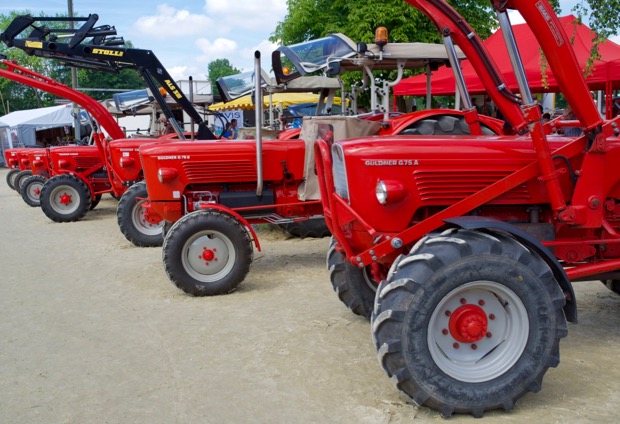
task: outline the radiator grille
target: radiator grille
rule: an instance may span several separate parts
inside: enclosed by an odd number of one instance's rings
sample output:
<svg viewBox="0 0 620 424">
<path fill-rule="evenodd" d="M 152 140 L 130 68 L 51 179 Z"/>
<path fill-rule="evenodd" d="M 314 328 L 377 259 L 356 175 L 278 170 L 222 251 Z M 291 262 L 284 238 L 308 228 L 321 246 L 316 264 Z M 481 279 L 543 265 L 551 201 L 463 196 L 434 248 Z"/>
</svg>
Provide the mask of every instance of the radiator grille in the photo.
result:
<svg viewBox="0 0 620 424">
<path fill-rule="evenodd" d="M 512 171 L 482 171 L 478 170 L 472 171 L 465 170 L 457 171 L 431 171 L 426 170 L 414 172 L 414 178 L 419 195 L 422 201 L 437 203 L 452 203 L 465 198 L 478 192 L 512 173 Z M 526 185 L 522 184 L 497 198 L 506 201 L 522 201 L 530 198 Z"/>
<path fill-rule="evenodd" d="M 255 163 L 251 161 L 236 161 L 232 160 L 223 162 L 209 162 L 205 161 L 199 162 L 183 162 L 183 169 L 189 183 L 195 182 L 197 183 L 237 181 L 254 181 L 256 177 Z"/>
<path fill-rule="evenodd" d="M 95 166 L 100 165 L 102 165 L 102 162 L 100 158 L 96 157 L 86 157 L 74 156 L 75 163 L 76 165 L 76 169 L 88 169 Z"/>
</svg>

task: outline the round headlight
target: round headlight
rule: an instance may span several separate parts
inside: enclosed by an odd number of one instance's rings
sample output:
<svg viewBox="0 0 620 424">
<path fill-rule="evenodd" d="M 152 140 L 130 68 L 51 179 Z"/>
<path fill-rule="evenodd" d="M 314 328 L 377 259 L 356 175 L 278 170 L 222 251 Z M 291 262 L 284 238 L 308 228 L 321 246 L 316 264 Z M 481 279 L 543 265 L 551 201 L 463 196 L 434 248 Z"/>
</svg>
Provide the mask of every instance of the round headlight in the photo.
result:
<svg viewBox="0 0 620 424">
<path fill-rule="evenodd" d="M 376 185 L 376 195 L 377 199 L 380 204 L 385 205 L 387 202 L 387 189 L 386 184 L 382 181 L 378 181 Z"/>
</svg>

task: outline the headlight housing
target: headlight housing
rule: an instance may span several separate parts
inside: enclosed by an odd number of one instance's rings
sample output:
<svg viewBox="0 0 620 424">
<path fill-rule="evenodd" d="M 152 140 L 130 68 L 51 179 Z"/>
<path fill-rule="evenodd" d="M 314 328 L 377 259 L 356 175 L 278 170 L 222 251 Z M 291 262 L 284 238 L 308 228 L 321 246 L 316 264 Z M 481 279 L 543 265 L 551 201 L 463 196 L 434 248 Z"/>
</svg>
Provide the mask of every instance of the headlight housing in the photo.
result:
<svg viewBox="0 0 620 424">
<path fill-rule="evenodd" d="M 375 191 L 378 202 L 383 205 L 392 204 L 399 202 L 405 198 L 407 194 L 407 191 L 405 185 L 399 181 L 391 180 L 379 180 L 376 185 Z"/>
<path fill-rule="evenodd" d="M 341 146 L 338 144 L 332 144 L 332 169 L 334 181 L 334 186 L 336 194 L 349 202 L 349 193 L 344 153 Z"/>
<path fill-rule="evenodd" d="M 172 168 L 160 168 L 158 171 L 158 178 L 161 184 L 171 181 L 177 177 L 178 173 L 176 169 Z"/>
</svg>

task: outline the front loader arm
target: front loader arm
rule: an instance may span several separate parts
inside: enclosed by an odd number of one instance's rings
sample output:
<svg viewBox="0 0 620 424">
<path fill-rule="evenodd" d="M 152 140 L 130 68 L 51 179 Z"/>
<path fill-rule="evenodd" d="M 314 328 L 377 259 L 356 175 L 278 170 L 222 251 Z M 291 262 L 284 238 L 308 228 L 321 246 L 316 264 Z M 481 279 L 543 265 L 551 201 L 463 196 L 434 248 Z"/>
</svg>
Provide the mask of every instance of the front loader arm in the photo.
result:
<svg viewBox="0 0 620 424">
<path fill-rule="evenodd" d="M 176 122 L 173 115 L 155 83 L 156 80 L 175 101 L 199 126 L 198 139 L 216 139 L 215 135 L 211 132 L 202 118 L 153 52 L 149 50 L 125 47 L 118 37 L 110 37 L 117 33 L 112 26 L 94 27 L 98 15 L 91 15 L 87 18 L 73 18 L 73 20 L 87 21 L 81 28 L 74 30 L 53 30 L 57 32 L 73 34 L 68 43 L 61 42 L 61 37 L 43 27 L 34 26 L 35 21 L 65 21 L 69 18 L 33 18 L 29 16 L 17 16 L 0 36 L 0 40 L 10 47 L 17 47 L 31 55 L 59 60 L 71 66 L 113 72 L 128 68 L 135 69 L 145 81 L 167 118 L 172 122 Z M 17 37 L 31 26 L 34 30 L 24 38 Z M 177 133 L 183 138 L 182 131 L 177 126 Z"/>
</svg>

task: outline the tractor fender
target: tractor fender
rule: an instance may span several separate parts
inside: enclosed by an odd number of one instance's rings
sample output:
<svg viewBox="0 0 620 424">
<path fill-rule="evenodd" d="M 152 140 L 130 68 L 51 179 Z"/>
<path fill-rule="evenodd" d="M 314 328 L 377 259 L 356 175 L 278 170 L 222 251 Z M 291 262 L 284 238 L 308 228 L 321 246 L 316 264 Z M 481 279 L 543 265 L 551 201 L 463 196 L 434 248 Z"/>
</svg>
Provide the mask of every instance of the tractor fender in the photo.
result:
<svg viewBox="0 0 620 424">
<path fill-rule="evenodd" d="M 237 213 L 229 208 L 219 204 L 212 203 L 202 205 L 199 210 L 215 210 L 221 213 L 227 214 L 239 221 L 250 234 L 252 240 L 253 240 L 257 250 L 260 252 L 261 250 L 259 241 L 257 236 L 254 230 L 247 220 Z"/>
<path fill-rule="evenodd" d="M 88 188 L 91 196 L 91 200 L 94 200 L 96 196 L 93 185 L 92 184 L 89 180 L 79 173 L 71 171 L 61 171 L 56 175 L 69 175 L 76 178 L 84 183 Z"/>
<path fill-rule="evenodd" d="M 563 292 L 568 294 L 564 308 L 564 312 L 567 320 L 572 323 L 577 323 L 577 308 L 574 290 L 571 282 L 563 268 L 557 259 L 547 248 L 534 238 L 520 229 L 505 222 L 493 218 L 470 216 L 463 216 L 443 220 L 448 224 L 461 228 L 471 230 L 478 230 L 483 229 L 489 231 L 499 231 L 509 234 L 524 245 L 537 254 L 548 264 Z"/>
</svg>

